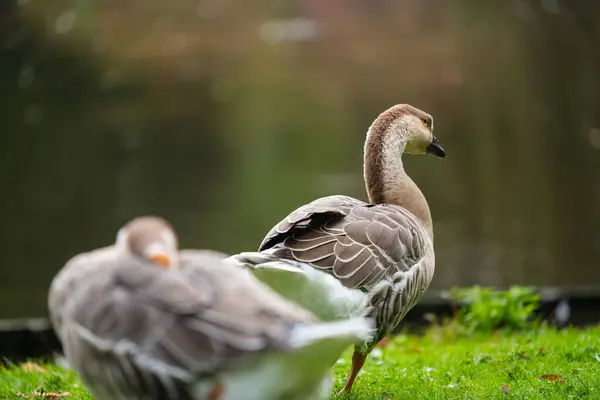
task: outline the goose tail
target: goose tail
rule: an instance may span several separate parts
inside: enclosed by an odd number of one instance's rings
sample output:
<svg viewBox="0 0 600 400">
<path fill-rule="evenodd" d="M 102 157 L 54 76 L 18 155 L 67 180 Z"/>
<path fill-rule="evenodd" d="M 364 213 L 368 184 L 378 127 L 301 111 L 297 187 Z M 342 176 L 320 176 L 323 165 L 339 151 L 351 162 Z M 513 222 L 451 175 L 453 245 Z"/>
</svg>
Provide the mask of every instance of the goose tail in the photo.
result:
<svg viewBox="0 0 600 400">
<path fill-rule="evenodd" d="M 266 252 L 245 252 L 231 256 L 227 260 L 250 271 L 260 281 L 284 297 L 309 310 L 323 321 L 330 321 L 365 316 L 368 301 L 367 294 L 357 289 L 347 288 L 335 277 L 326 271 L 315 268 L 308 264 L 288 259 L 281 259 L 265 251 Z"/>
<path fill-rule="evenodd" d="M 330 340 L 343 343 L 345 346 L 356 343 L 370 340 L 374 332 L 373 322 L 370 319 L 362 317 L 348 319 L 337 321 L 322 323 L 314 325 L 299 325 L 292 330 L 289 341 L 292 347 L 299 348 L 306 347 L 318 342 Z"/>
</svg>

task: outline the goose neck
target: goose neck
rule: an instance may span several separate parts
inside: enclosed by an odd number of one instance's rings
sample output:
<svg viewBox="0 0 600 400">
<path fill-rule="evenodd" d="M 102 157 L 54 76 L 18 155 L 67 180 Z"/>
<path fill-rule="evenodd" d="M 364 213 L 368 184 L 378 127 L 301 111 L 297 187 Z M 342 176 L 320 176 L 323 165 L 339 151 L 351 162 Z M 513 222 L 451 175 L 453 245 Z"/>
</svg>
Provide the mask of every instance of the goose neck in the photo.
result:
<svg viewBox="0 0 600 400">
<path fill-rule="evenodd" d="M 417 217 L 433 241 L 433 231 L 431 214 L 425 197 L 417 185 L 405 171 L 402 160 L 402 156 L 406 143 L 406 135 L 398 134 L 398 126 L 394 131 L 389 127 L 384 130 L 375 130 L 371 127 L 367 135 L 364 156 L 364 177 L 369 200 L 373 204 L 393 204 L 404 208 Z"/>
</svg>

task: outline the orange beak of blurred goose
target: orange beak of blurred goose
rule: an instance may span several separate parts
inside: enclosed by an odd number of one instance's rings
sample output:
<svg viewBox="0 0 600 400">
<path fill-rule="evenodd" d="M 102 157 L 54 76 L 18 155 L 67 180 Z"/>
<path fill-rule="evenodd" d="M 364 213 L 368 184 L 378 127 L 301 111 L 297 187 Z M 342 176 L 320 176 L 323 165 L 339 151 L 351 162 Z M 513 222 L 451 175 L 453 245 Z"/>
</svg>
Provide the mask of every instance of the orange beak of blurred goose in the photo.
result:
<svg viewBox="0 0 600 400">
<path fill-rule="evenodd" d="M 149 256 L 149 259 L 153 262 L 166 269 L 169 269 L 171 266 L 171 261 L 169 257 L 166 254 L 162 253 L 154 253 Z"/>
</svg>

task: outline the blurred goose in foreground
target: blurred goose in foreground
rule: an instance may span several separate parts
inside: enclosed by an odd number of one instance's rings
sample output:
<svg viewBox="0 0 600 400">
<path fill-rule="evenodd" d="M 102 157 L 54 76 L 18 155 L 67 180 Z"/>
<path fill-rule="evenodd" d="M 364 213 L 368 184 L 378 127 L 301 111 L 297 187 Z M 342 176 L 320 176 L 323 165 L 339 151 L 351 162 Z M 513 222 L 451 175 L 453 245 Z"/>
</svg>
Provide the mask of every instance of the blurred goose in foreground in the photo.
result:
<svg viewBox="0 0 600 400">
<path fill-rule="evenodd" d="M 358 340 L 364 340 L 371 332 L 370 322 L 363 318 L 321 323 L 309 312 L 282 298 L 243 269 L 222 260 L 222 253 L 191 251 L 186 255 L 178 254 L 176 236 L 167 222 L 156 217 L 142 217 L 132 221 L 119 231 L 116 245 L 77 255 L 71 259 L 53 280 L 49 293 L 50 317 L 69 363 L 92 393 L 101 400 L 168 399 L 250 400 L 291 399 L 301 400 L 329 398 L 332 384 L 331 368 L 344 348 Z"/>
<path fill-rule="evenodd" d="M 273 228 L 262 241 L 258 252 L 247 252 L 232 256 L 231 260 L 253 270 L 255 276 L 275 290 L 327 320 L 365 314 L 374 320 L 377 330 L 376 335 L 369 340 L 356 345 L 350 373 L 345 386 L 339 393 L 351 390 L 353 383 L 367 356 L 380 340 L 396 328 L 405 315 L 420 299 L 432 280 L 434 270 L 433 223 L 428 203 L 418 187 L 405 172 L 401 157 L 403 153 L 414 154 L 430 153 L 442 159 L 446 154 L 433 132 L 433 120 L 430 115 L 410 105 L 400 104 L 390 108 L 378 116 L 368 130 L 364 155 L 364 176 L 370 203 L 346 196 L 337 195 L 320 198 L 295 210 Z"/>
</svg>

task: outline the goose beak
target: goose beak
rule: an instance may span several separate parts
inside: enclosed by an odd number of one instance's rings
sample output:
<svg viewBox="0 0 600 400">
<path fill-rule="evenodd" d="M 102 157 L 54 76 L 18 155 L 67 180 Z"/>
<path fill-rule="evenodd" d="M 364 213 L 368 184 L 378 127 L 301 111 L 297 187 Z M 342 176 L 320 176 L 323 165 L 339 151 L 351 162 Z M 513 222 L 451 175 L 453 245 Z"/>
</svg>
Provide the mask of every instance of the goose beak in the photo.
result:
<svg viewBox="0 0 600 400">
<path fill-rule="evenodd" d="M 434 136 L 432 141 L 430 145 L 425 149 L 427 153 L 435 155 L 436 157 L 443 158 L 447 155 L 445 151 L 441 145 L 438 139 Z"/>
<path fill-rule="evenodd" d="M 160 266 L 166 268 L 166 269 L 170 268 L 171 263 L 169 258 L 166 254 L 162 253 L 154 253 L 149 256 L 149 259 Z"/>
</svg>

